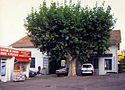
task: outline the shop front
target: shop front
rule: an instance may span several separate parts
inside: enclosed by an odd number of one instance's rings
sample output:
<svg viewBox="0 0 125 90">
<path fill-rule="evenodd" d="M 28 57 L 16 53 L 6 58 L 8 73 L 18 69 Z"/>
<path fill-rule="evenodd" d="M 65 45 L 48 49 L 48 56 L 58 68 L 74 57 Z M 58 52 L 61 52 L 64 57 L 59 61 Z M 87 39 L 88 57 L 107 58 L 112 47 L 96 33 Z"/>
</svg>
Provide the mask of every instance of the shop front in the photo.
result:
<svg viewBox="0 0 125 90">
<path fill-rule="evenodd" d="M 31 59 L 30 61 L 31 57 L 31 52 L 27 51 L 17 50 L 16 49 L 8 48 L 0 47 L 0 81 L 4 81 L 3 82 L 14 80 L 14 81 L 25 80 L 26 76 L 28 79 L 29 75 L 29 71 L 30 65 Z"/>
</svg>

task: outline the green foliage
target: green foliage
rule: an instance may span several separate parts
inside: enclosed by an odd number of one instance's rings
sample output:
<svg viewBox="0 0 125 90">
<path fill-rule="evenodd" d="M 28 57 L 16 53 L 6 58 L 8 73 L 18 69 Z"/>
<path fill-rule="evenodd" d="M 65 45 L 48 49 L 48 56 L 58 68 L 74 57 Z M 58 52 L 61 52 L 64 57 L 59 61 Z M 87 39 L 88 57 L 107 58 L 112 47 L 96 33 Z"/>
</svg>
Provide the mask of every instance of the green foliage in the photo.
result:
<svg viewBox="0 0 125 90">
<path fill-rule="evenodd" d="M 109 5 L 105 10 L 103 6 L 98 7 L 97 4 L 94 8 L 90 9 L 89 7 L 82 8 L 79 3 L 76 5 L 71 5 L 73 4 L 68 5 L 60 6 L 55 3 L 52 3 L 49 9 L 46 5 L 46 2 L 43 2 L 43 5 L 41 6 L 39 11 L 33 10 L 32 11 L 26 18 L 26 23 L 25 25 L 28 32 L 28 34 L 32 39 L 32 41 L 36 47 L 40 48 L 40 49 L 43 53 L 47 52 L 48 55 L 60 55 L 56 57 L 60 58 L 58 57 L 60 56 L 64 56 L 68 53 L 67 52 L 71 54 L 74 57 L 79 57 L 80 55 L 81 60 L 87 60 L 87 57 L 88 59 L 90 53 L 93 53 L 102 54 L 108 49 L 110 45 L 109 44 L 110 32 L 112 27 L 115 22 L 110 12 L 111 12 L 111 8 Z"/>
</svg>

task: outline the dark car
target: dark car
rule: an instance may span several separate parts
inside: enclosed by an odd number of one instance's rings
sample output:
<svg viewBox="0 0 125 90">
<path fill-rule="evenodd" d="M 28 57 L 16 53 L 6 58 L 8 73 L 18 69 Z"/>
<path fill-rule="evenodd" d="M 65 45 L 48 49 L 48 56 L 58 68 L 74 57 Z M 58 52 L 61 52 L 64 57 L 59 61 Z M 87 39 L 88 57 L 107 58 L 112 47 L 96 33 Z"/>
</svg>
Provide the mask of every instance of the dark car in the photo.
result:
<svg viewBox="0 0 125 90">
<path fill-rule="evenodd" d="M 29 77 L 34 77 L 38 74 L 37 73 L 31 70 L 29 70 Z"/>
<path fill-rule="evenodd" d="M 65 68 L 61 68 L 57 70 L 56 71 L 57 78 L 58 77 L 61 75 L 67 76 L 68 74 L 68 68 L 64 67 Z"/>
</svg>

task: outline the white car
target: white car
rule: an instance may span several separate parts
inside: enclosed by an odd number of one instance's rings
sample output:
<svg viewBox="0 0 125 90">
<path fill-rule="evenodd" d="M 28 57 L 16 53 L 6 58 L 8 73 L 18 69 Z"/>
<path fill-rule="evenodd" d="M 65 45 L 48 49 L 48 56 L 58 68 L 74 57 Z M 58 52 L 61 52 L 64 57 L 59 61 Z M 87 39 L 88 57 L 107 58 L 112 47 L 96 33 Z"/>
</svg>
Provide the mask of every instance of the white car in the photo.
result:
<svg viewBox="0 0 125 90">
<path fill-rule="evenodd" d="M 92 64 L 90 63 L 86 63 L 82 65 L 81 68 L 81 74 L 84 75 L 89 75 L 87 74 L 92 75 L 93 75 L 94 71 L 94 68 Z"/>
</svg>

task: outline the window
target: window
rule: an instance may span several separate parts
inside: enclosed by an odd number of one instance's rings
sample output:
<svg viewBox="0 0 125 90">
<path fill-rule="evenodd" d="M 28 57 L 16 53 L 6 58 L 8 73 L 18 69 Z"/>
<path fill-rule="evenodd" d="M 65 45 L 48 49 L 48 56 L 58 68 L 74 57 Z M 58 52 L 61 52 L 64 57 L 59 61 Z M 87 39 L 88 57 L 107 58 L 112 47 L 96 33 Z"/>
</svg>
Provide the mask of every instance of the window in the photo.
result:
<svg viewBox="0 0 125 90">
<path fill-rule="evenodd" d="M 35 68 L 35 57 L 32 57 L 31 60 L 30 68 Z"/>
<path fill-rule="evenodd" d="M 14 68 L 14 70 L 20 70 L 20 63 L 15 63 Z"/>
<path fill-rule="evenodd" d="M 83 68 L 91 68 L 93 66 L 89 65 L 83 65 Z"/>
<path fill-rule="evenodd" d="M 105 59 L 105 70 L 112 70 L 112 59 Z"/>
<path fill-rule="evenodd" d="M 6 62 L 2 62 L 1 72 L 1 76 L 6 76 Z"/>
<path fill-rule="evenodd" d="M 26 63 L 21 63 L 21 71 L 24 72 L 26 71 Z"/>
</svg>

